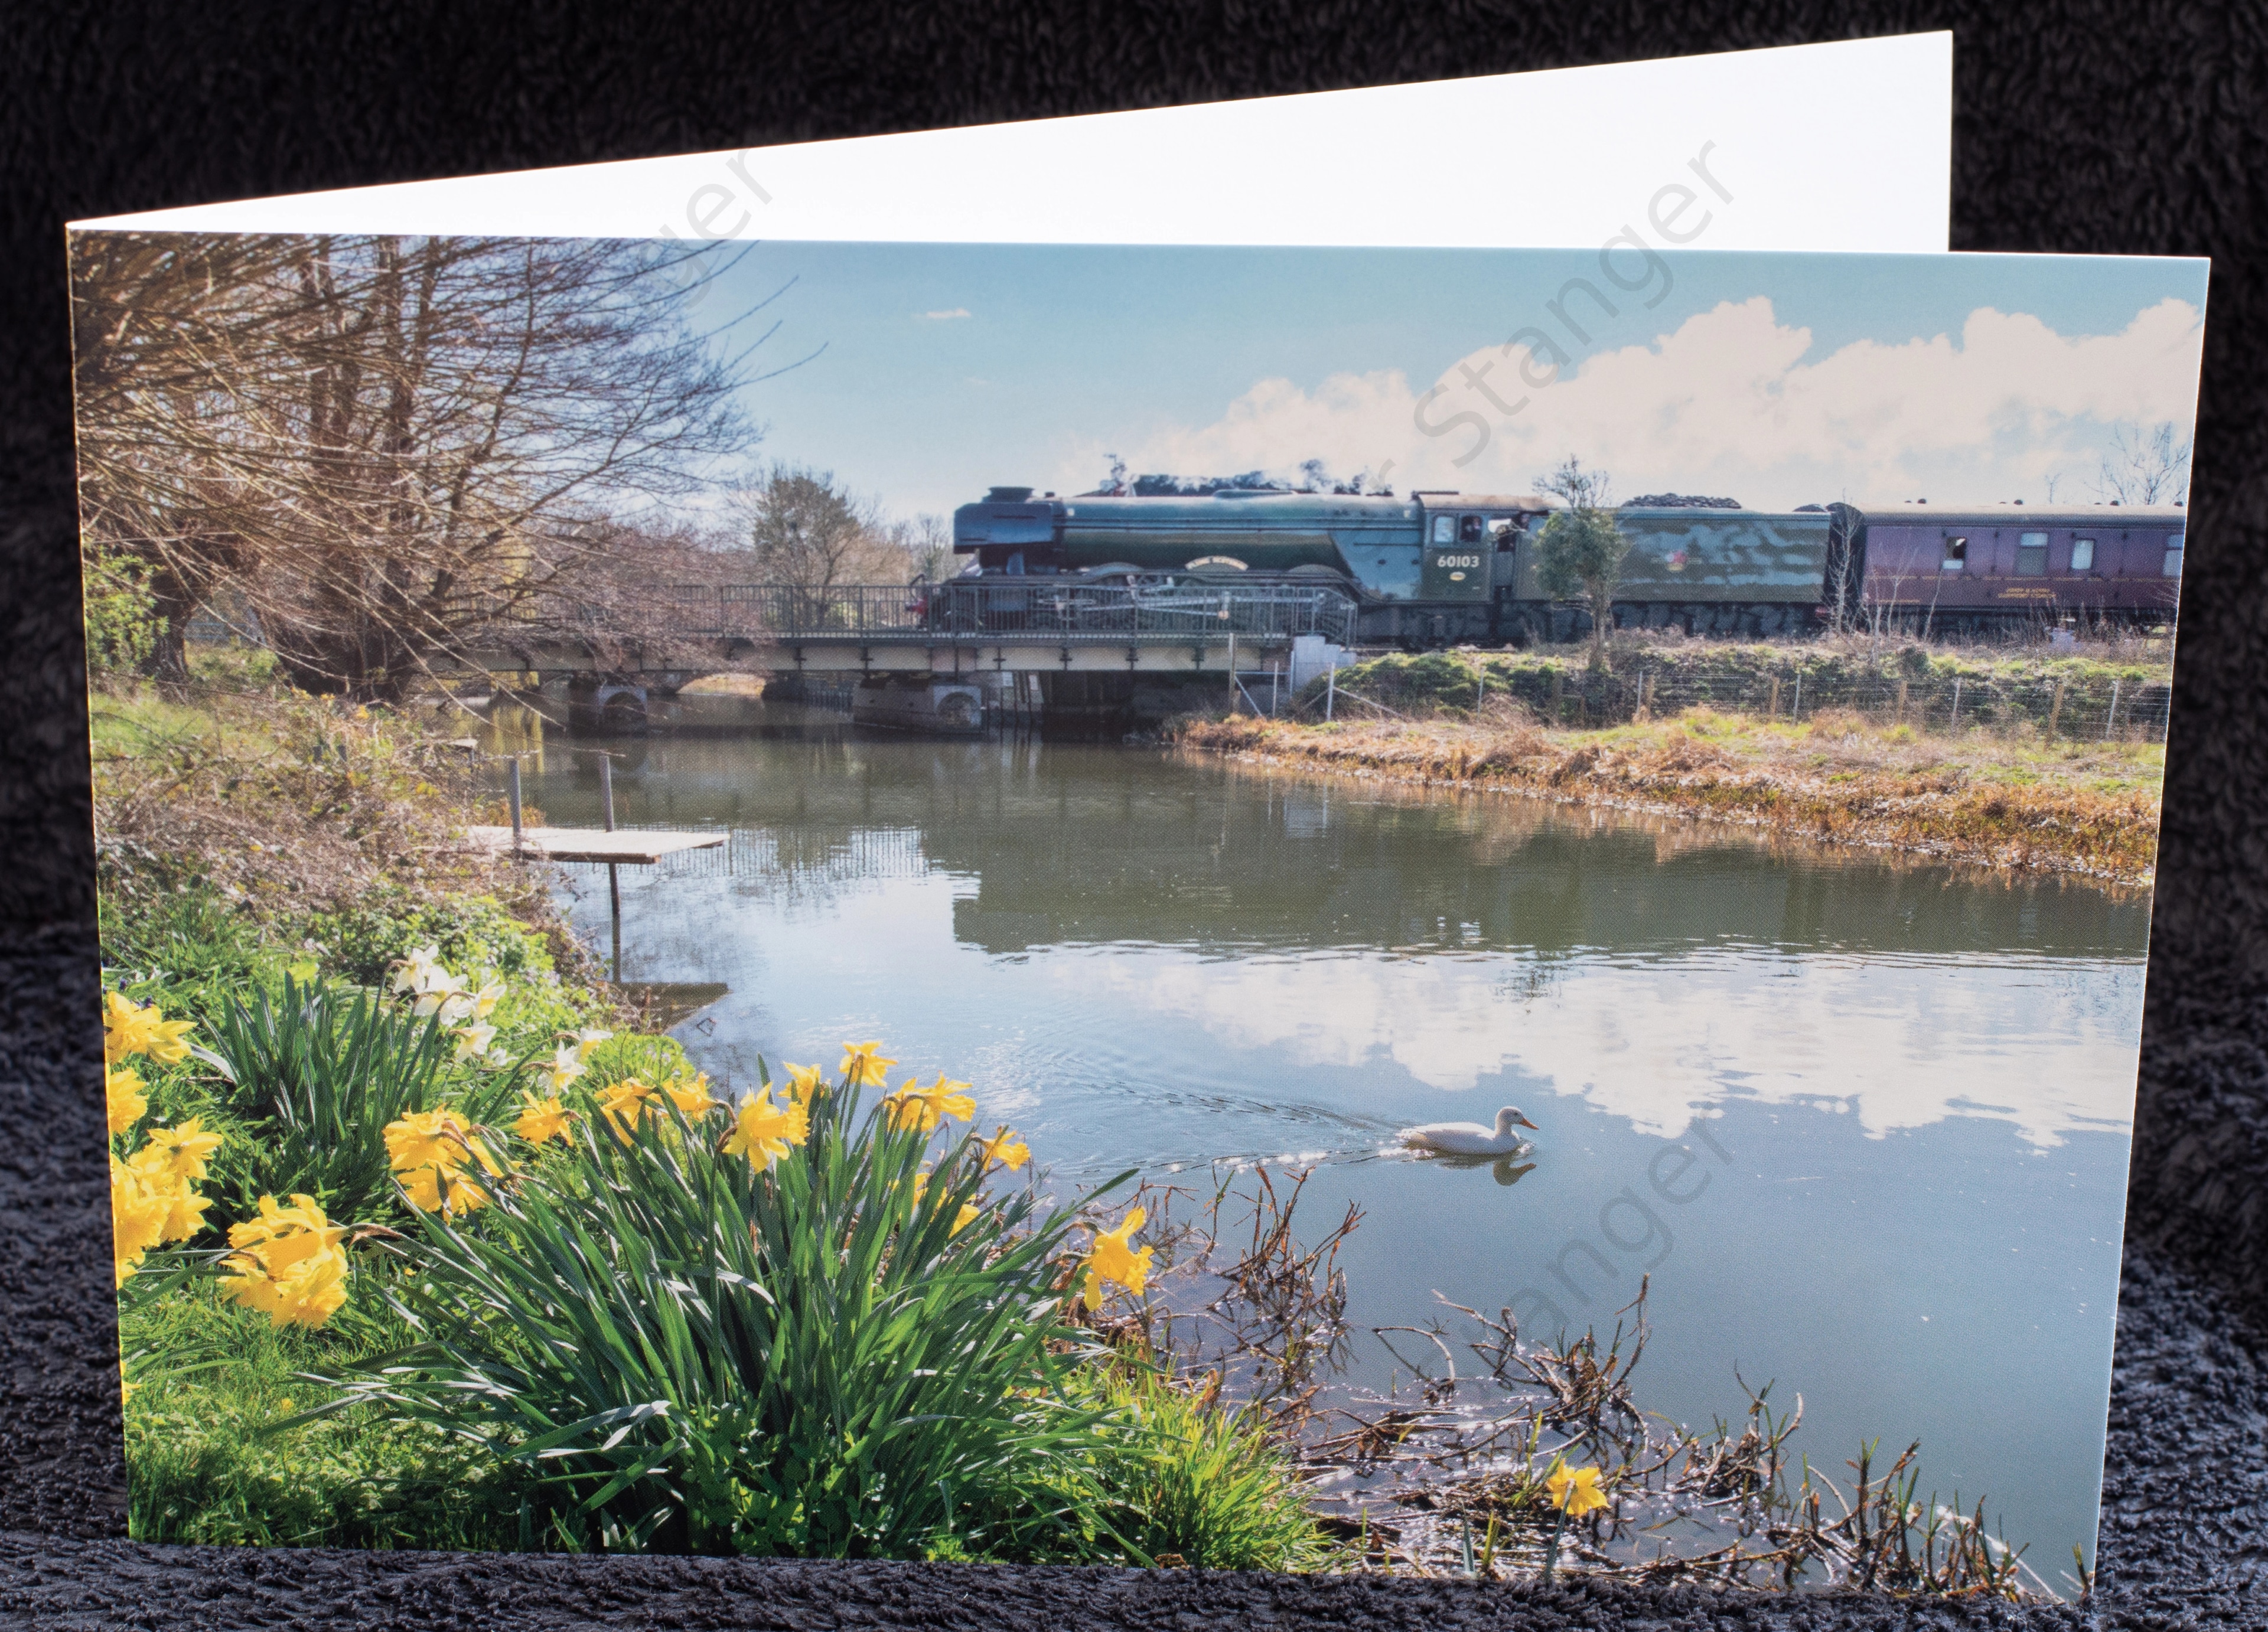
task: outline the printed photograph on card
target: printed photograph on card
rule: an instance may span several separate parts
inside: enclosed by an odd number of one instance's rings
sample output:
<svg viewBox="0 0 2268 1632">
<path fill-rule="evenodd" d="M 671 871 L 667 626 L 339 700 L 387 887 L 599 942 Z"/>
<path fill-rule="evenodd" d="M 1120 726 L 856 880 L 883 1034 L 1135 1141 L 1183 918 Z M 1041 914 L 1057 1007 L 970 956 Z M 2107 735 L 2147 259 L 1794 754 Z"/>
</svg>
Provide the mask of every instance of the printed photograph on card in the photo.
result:
<svg viewBox="0 0 2268 1632">
<path fill-rule="evenodd" d="M 1711 252 L 1716 181 L 1704 162 L 1636 229 L 1592 250 L 1260 248 L 76 232 L 70 241 L 114 1232 L 132 1533 L 144 1541 L 1131 1565 L 2075 1599 L 2092 1578 L 2207 268 L 2185 260 Z"/>
</svg>

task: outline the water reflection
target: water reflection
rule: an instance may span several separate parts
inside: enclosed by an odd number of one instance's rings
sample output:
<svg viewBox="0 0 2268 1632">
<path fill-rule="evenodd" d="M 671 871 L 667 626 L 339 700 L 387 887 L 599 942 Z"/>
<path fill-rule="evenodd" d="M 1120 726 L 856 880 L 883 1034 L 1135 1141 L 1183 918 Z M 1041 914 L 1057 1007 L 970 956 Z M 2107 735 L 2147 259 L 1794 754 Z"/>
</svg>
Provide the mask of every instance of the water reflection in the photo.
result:
<svg viewBox="0 0 2268 1632">
<path fill-rule="evenodd" d="M 1808 1448 L 1832 1467 L 1861 1437 L 1922 1441 L 1933 1481 L 2007 1494 L 2008 1535 L 2055 1555 L 2092 1533 L 2147 929 L 2147 894 L 2052 880 L 1995 878 L 1896 857 L 1774 844 L 1742 830 L 1263 772 L 1115 747 L 873 739 L 777 710 L 747 735 L 544 743 L 529 795 L 555 821 L 597 820 L 595 746 L 615 751 L 616 805 L 624 821 L 729 826 L 732 849 L 624 872 L 625 969 L 631 979 L 726 989 L 680 1036 L 712 1075 L 741 1081 L 763 1060 L 833 1062 L 842 1038 L 885 1036 L 909 1071 L 974 1081 L 981 1124 L 1013 1123 L 1061 1191 L 1129 1168 L 1207 1187 L 1219 1162 L 1322 1162 L 1307 1192 L 1319 1217 L 1365 1210 L 1343 1257 L 1359 1327 L 1421 1324 L 1454 1304 L 1521 1307 L 1534 1335 L 1604 1320 L 1653 1275 L 1650 1406 L 1697 1422 L 1739 1402 L 1733 1371 L 1804 1394 Z M 1418 1158 L 1395 1136 L 1411 1123 L 1484 1116 L 1510 1101 L 1542 1125 L 1532 1153 L 1513 1163 Z M 604 930 L 603 875 L 584 877 L 575 922 Z M 1363 1348 L 1356 1372 L 1383 1386 L 1391 1360 Z M 1678 1172 L 1674 1203 L 1651 1187 Z"/>
</svg>

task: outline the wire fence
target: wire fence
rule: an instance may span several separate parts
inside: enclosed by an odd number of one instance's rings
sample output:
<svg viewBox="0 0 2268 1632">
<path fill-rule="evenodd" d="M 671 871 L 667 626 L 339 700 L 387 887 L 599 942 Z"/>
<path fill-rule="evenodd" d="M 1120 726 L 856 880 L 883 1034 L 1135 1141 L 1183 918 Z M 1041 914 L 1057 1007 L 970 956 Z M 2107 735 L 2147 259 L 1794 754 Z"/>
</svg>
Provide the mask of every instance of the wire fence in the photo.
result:
<svg viewBox="0 0 2268 1632">
<path fill-rule="evenodd" d="M 1569 727 L 1602 726 L 1666 717 L 1696 706 L 1796 722 L 1838 710 L 1857 714 L 1881 726 L 1905 725 L 1920 733 L 2029 727 L 2050 740 L 2164 741 L 2172 693 L 2169 679 L 2117 673 L 1933 674 L 1925 678 L 1789 665 L 1787 669 L 1697 674 L 1639 665 L 1602 676 L 1555 668 L 1479 673 L 1469 688 L 1400 684 L 1383 675 L 1352 682 L 1343 671 L 1328 688 L 1309 687 L 1295 704 L 1302 718 L 1344 710 L 1392 713 L 1426 709 L 1476 709 L 1509 695 L 1546 723 Z"/>
</svg>

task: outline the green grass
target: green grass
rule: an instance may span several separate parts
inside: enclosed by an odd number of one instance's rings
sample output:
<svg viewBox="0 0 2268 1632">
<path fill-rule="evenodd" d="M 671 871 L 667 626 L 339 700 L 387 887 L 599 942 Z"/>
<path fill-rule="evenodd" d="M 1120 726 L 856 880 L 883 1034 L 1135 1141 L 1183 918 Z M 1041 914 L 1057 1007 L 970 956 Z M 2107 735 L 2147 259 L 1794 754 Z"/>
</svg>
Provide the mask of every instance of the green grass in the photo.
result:
<svg viewBox="0 0 2268 1632">
<path fill-rule="evenodd" d="M 497 1549 L 521 1545 L 522 1474 L 420 1426 L 391 1421 L 381 1412 L 363 1407 L 290 1429 L 277 1425 L 321 1403 L 330 1393 L 299 1374 L 390 1347 L 401 1334 L 363 1318 L 320 1333 L 274 1329 L 266 1317 L 221 1302 L 210 1283 L 191 1285 L 122 1316 L 122 1342 L 130 1360 L 125 1418 L 131 1535 L 143 1542 Z"/>
</svg>

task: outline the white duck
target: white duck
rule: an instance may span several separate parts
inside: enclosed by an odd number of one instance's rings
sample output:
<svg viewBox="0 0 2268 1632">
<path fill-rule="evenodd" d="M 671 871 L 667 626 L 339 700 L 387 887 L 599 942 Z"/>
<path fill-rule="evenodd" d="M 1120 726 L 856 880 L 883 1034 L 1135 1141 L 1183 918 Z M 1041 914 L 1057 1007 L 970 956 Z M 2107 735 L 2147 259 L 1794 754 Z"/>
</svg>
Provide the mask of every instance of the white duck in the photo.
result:
<svg viewBox="0 0 2268 1632">
<path fill-rule="evenodd" d="M 1513 1131 L 1516 1127 L 1536 1130 L 1535 1125 L 1516 1106 L 1506 1106 L 1498 1112 L 1493 1128 L 1473 1122 L 1453 1121 L 1427 1124 L 1403 1129 L 1399 1139 L 1405 1145 L 1447 1154 L 1467 1156 L 1506 1156 L 1521 1154 L 1533 1146 Z"/>
</svg>

